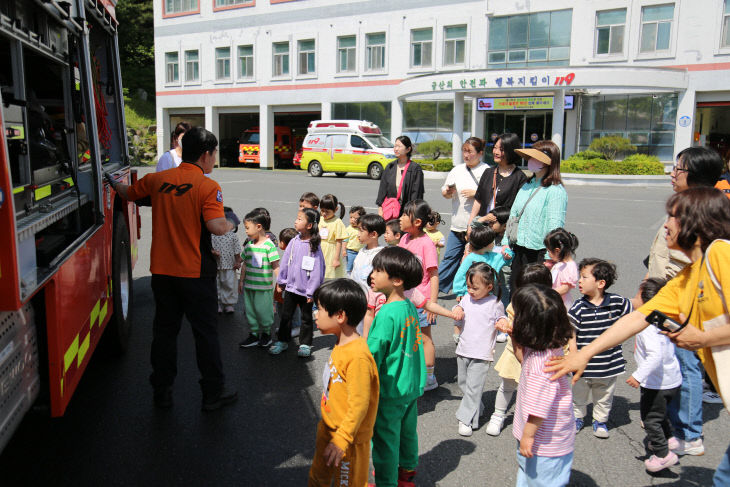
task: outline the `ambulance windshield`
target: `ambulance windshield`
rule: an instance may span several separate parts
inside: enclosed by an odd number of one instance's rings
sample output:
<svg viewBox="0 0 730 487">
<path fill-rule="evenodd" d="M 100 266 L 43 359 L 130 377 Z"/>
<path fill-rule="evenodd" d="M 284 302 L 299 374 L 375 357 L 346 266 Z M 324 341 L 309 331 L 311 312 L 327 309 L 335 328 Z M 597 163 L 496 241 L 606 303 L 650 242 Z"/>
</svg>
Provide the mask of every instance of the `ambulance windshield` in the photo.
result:
<svg viewBox="0 0 730 487">
<path fill-rule="evenodd" d="M 387 139 L 381 135 L 365 135 L 365 137 L 374 147 L 379 148 L 394 148 L 393 144 Z"/>
</svg>

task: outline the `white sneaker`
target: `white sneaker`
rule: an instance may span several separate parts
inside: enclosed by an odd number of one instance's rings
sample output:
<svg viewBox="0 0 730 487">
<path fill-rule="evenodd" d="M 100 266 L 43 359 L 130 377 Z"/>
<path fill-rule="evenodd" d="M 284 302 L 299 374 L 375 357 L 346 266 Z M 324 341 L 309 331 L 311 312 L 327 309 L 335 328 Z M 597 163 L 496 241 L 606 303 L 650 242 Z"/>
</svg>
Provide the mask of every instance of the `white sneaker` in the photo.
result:
<svg viewBox="0 0 730 487">
<path fill-rule="evenodd" d="M 472 435 L 472 427 L 463 423 L 459 421 L 458 433 L 462 436 L 468 437 Z"/>
<path fill-rule="evenodd" d="M 424 391 L 430 391 L 435 389 L 438 388 L 438 383 L 436 377 L 435 379 L 435 375 L 430 375 L 432 376 L 428 376 L 426 384 L 424 388 Z"/>
<path fill-rule="evenodd" d="M 500 436 L 501 431 L 506 417 L 493 414 L 490 419 L 485 432 L 491 436 Z"/>
<path fill-rule="evenodd" d="M 711 390 L 707 390 L 703 392 L 703 401 L 704 403 L 713 404 L 722 404 L 723 402 L 721 397 L 718 393 L 710 391 Z"/>
<path fill-rule="evenodd" d="M 498 343 L 504 343 L 506 342 L 508 338 L 508 334 L 503 332 L 501 332 L 497 334 L 496 341 Z"/>
<path fill-rule="evenodd" d="M 677 439 L 677 448 L 672 450 L 678 455 L 684 455 L 699 456 L 704 455 L 705 449 L 701 438 L 697 439 L 689 442 L 681 439 Z"/>
</svg>

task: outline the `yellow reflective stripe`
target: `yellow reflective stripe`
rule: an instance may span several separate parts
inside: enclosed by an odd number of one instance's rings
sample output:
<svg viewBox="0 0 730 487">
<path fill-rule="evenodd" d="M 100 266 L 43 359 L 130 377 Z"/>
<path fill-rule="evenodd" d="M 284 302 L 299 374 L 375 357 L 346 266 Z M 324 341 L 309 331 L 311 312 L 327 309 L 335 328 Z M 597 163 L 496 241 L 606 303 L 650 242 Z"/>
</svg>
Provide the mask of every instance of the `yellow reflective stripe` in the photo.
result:
<svg viewBox="0 0 730 487">
<path fill-rule="evenodd" d="M 78 353 L 77 366 L 80 367 L 90 346 L 90 341 L 91 331 L 86 336 L 86 337 L 80 345 Z"/>
<path fill-rule="evenodd" d="M 107 314 L 108 308 L 108 301 L 105 301 L 100 313 L 99 318 L 99 327 L 102 324 Z"/>
<path fill-rule="evenodd" d="M 21 186 L 13 189 L 13 194 L 23 193 L 21 192 L 23 192 L 25 188 L 24 186 Z"/>
<path fill-rule="evenodd" d="M 99 315 L 100 311 L 100 301 L 97 301 L 93 309 L 92 310 L 90 317 L 90 326 L 89 324 L 90 329 L 93 329 L 94 324 L 96 321 Z"/>
<path fill-rule="evenodd" d="M 66 177 L 63 181 L 67 183 L 71 186 L 75 185 L 74 184 L 73 182 L 73 178 L 69 177 L 67 179 Z"/>
<path fill-rule="evenodd" d="M 78 352 L 79 348 L 79 339 L 78 334 L 74 340 L 68 348 L 64 355 L 64 375 L 71 365 Z"/>
<path fill-rule="evenodd" d="M 62 376 L 60 384 L 61 396 L 63 396 L 64 388 L 64 379 Z"/>
<path fill-rule="evenodd" d="M 51 195 L 51 185 L 48 185 L 43 187 L 35 189 L 35 197 L 36 201 L 42 199 Z"/>
</svg>

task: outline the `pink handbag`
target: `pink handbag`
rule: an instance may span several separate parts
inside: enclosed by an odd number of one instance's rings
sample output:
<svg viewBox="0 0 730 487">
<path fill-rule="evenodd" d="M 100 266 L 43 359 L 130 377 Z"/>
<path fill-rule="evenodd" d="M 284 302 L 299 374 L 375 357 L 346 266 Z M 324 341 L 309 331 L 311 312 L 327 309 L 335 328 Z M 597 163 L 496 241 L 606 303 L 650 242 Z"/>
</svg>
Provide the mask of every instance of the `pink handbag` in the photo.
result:
<svg viewBox="0 0 730 487">
<path fill-rule="evenodd" d="M 411 162 L 410 159 L 404 167 L 396 198 L 389 197 L 385 198 L 381 206 L 383 214 L 383 217 L 386 222 L 393 219 L 399 218 L 401 207 L 400 200 L 403 186 L 406 174 Z"/>
</svg>

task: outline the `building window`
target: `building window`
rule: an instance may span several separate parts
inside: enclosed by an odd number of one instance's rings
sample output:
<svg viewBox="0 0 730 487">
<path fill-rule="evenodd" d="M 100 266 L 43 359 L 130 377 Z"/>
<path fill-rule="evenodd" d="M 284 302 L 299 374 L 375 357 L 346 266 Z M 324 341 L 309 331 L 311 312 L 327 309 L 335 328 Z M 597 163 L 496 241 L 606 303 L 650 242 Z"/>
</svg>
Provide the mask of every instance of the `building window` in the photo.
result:
<svg viewBox="0 0 730 487">
<path fill-rule="evenodd" d="M 169 52 L 165 54 L 166 78 L 166 83 L 175 83 L 179 82 L 179 54 L 176 52 Z"/>
<path fill-rule="evenodd" d="M 721 47 L 730 47 L 730 0 L 724 0 L 723 20 L 722 29 Z"/>
<path fill-rule="evenodd" d="M 228 7 L 242 6 L 246 5 L 250 5 L 254 4 L 254 0 L 214 0 L 214 9 L 218 9 Z"/>
<path fill-rule="evenodd" d="M 391 101 L 385 101 L 382 102 L 344 103 L 332 103 L 332 113 L 334 119 L 345 120 L 367 120 L 376 124 L 381 130 L 383 136 L 387 139 L 391 138 Z"/>
<path fill-rule="evenodd" d="M 197 82 L 200 80 L 199 63 L 199 50 L 189 50 L 185 52 L 185 82 Z"/>
<path fill-rule="evenodd" d="M 596 12 L 596 55 L 605 55 L 622 54 L 625 28 L 626 14 L 626 9 L 613 10 Z"/>
<path fill-rule="evenodd" d="M 244 78 L 253 78 L 254 73 L 253 56 L 253 45 L 243 45 L 238 47 L 238 77 L 243 79 Z"/>
<path fill-rule="evenodd" d="M 376 33 L 372 34 L 366 34 L 366 65 L 365 67 L 366 71 L 382 71 L 385 67 L 385 45 L 386 37 L 385 33 Z"/>
<path fill-rule="evenodd" d="M 337 72 L 354 72 L 356 69 L 356 36 L 344 36 L 337 39 L 338 61 Z"/>
<path fill-rule="evenodd" d="M 289 42 L 273 43 L 273 77 L 289 76 Z"/>
<path fill-rule="evenodd" d="M 531 66 L 563 66 L 569 64 L 572 17 L 572 10 L 562 10 L 562 11 L 544 12 L 503 17 L 490 18 L 489 29 L 488 64 L 490 69 L 501 67 L 513 68 Z"/>
<path fill-rule="evenodd" d="M 218 80 L 230 79 L 230 66 L 231 60 L 230 47 L 220 47 L 215 49 L 216 78 Z"/>
<path fill-rule="evenodd" d="M 316 73 L 315 64 L 315 40 L 300 40 L 298 43 L 298 51 L 299 55 L 298 62 L 298 74 L 303 75 L 312 74 Z"/>
<path fill-rule="evenodd" d="M 642 19 L 640 49 L 640 53 L 648 53 L 665 51 L 669 51 L 672 25 L 672 21 L 674 14 L 674 4 L 669 5 L 647 6 L 642 8 Z"/>
<path fill-rule="evenodd" d="M 164 4 L 165 10 L 165 15 L 171 15 L 183 13 L 194 12 L 199 10 L 199 0 L 165 0 Z"/>
<path fill-rule="evenodd" d="M 646 94 L 591 96 L 583 97 L 581 105 L 582 109 L 579 145 L 579 150 L 585 150 L 595 138 L 616 135 L 627 138 L 637 147 L 638 152 L 656 156 L 665 161 L 673 159 L 675 125 L 678 103 L 678 97 L 676 93 L 654 95 Z"/>
<path fill-rule="evenodd" d="M 417 29 L 411 30 L 411 67 L 415 68 L 428 67 L 432 66 L 432 51 L 433 29 L 428 28 L 426 29 Z"/>
<path fill-rule="evenodd" d="M 443 63 L 445 66 L 454 65 L 460 65 L 464 64 L 465 56 L 465 49 L 467 29 L 467 25 L 462 25 L 460 26 L 452 26 L 444 28 L 444 46 Z"/>
<path fill-rule="evenodd" d="M 447 101 L 408 101 L 404 103 L 404 125 L 403 129 L 406 131 L 425 132 L 451 132 L 453 129 L 453 102 Z M 466 103 L 464 109 L 463 127 L 467 130 L 471 125 L 471 116 L 472 112 L 470 104 Z M 433 134 L 429 134 L 422 134 L 428 139 L 434 139 Z"/>
</svg>

